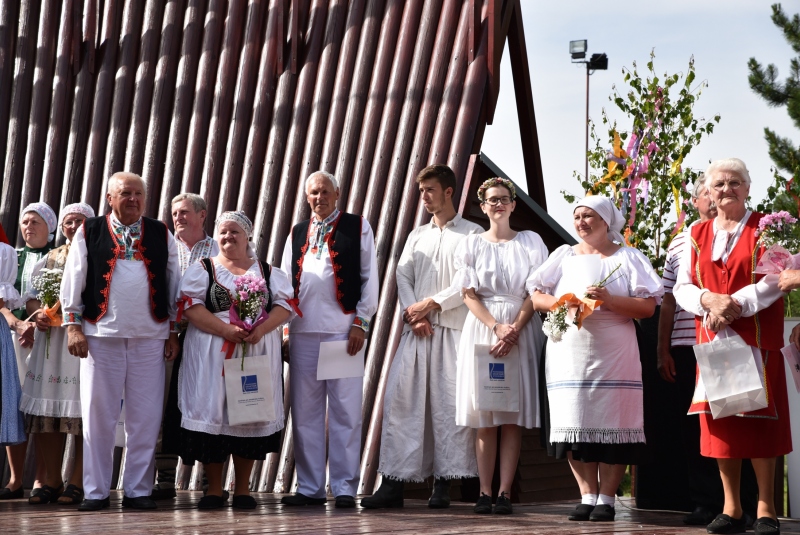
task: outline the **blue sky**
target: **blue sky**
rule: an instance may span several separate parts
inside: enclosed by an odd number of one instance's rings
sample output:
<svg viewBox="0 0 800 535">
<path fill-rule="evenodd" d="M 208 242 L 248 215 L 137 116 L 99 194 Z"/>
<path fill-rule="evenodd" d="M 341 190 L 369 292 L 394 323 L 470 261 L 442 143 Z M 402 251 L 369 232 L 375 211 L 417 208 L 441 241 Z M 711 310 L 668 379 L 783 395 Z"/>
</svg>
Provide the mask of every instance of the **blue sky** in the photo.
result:
<svg viewBox="0 0 800 535">
<path fill-rule="evenodd" d="M 762 199 L 772 179 L 771 164 L 762 132 L 765 126 L 800 142 L 800 133 L 782 108 L 771 108 L 749 89 L 747 62 L 753 56 L 763 64 L 775 63 L 782 78 L 788 71 L 793 52 L 771 20 L 771 3 L 751 0 L 714 0 L 623 3 L 612 9 L 610 3 L 585 0 L 554 2 L 521 0 L 549 213 L 572 234 L 571 209 L 559 192 L 564 188 L 581 195 L 580 185 L 573 177 L 573 171 L 584 169 L 585 119 L 585 66 L 571 64 L 568 49 L 569 40 L 588 39 L 588 53 L 605 52 L 609 58 L 609 70 L 593 73 L 590 83 L 590 118 L 599 122 L 603 107 L 622 129 L 628 129 L 628 121 L 608 99 L 614 85 L 623 88 L 622 68 L 637 63 L 641 75 L 652 48 L 656 52 L 655 66 L 657 74 L 685 72 L 690 56 L 694 56 L 697 79 L 709 82 L 695 108 L 695 116 L 709 118 L 718 113 L 722 117 L 714 132 L 692 151 L 686 164 L 699 170 L 704 169 L 710 160 L 736 156 L 746 162 L 753 181 L 751 195 L 754 201 Z M 525 184 L 524 170 L 508 50 L 503 53 L 501 72 L 501 90 L 494 122 L 486 131 L 481 150 L 519 184 Z M 781 3 L 789 15 L 800 12 L 800 0 Z"/>
</svg>

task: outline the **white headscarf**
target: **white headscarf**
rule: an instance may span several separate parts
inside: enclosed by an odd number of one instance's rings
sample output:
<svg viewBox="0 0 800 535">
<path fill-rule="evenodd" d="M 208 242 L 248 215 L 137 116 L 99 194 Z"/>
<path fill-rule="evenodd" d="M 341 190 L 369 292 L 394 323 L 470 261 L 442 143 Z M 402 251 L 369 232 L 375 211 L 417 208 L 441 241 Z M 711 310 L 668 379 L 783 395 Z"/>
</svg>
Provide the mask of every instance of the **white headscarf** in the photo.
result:
<svg viewBox="0 0 800 535">
<path fill-rule="evenodd" d="M 218 231 L 219 227 L 222 222 L 229 221 L 233 222 L 239 226 L 244 232 L 248 238 L 247 247 L 247 253 L 250 258 L 256 259 L 257 256 L 251 240 L 253 232 L 253 225 L 251 221 L 243 211 L 228 211 L 222 213 L 215 222 L 215 237 L 218 241 L 219 236 Z"/>
<path fill-rule="evenodd" d="M 597 195 L 592 195 L 584 198 L 577 203 L 576 208 L 583 206 L 591 209 L 597 213 L 609 226 L 607 235 L 610 240 L 625 245 L 624 238 L 620 232 L 624 226 L 625 222 L 623 215 L 610 198 Z"/>
</svg>

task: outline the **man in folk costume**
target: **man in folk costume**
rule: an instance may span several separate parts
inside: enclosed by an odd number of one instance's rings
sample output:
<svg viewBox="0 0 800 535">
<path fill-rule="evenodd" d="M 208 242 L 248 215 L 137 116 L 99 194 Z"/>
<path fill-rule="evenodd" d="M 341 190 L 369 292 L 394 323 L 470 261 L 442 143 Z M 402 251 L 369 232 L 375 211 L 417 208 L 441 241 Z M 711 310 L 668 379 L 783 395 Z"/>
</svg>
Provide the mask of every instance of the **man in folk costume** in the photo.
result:
<svg viewBox="0 0 800 535">
<path fill-rule="evenodd" d="M 364 345 L 371 318 L 377 310 L 379 292 L 376 255 L 372 229 L 364 218 L 336 210 L 339 191 L 337 180 L 329 173 L 315 172 L 308 177 L 305 186 L 307 199 L 313 213 L 311 220 L 299 223 L 293 228 L 284 248 L 282 267 L 291 276 L 295 294 L 292 303 L 298 315 L 290 324 L 289 346 L 290 358 L 290 395 L 298 492 L 281 500 L 284 505 L 320 505 L 326 503 L 326 401 L 328 410 L 329 461 L 330 485 L 338 507 L 355 507 L 360 465 L 362 389 L 363 378 L 359 377 L 317 381 L 320 342 L 348 341 L 347 352 L 356 355 Z"/>
<path fill-rule="evenodd" d="M 362 507 L 374 509 L 403 506 L 404 481 L 420 482 L 435 475 L 434 490 L 428 504 L 430 508 L 447 508 L 450 504 L 450 479 L 477 476 L 474 429 L 455 424 L 456 352 L 467 311 L 459 288 L 451 287 L 451 280 L 455 273 L 454 252 L 465 236 L 484 231 L 480 226 L 464 219 L 454 209 L 452 198 L 457 183 L 453 171 L 445 165 L 432 165 L 422 170 L 416 179 L 425 209 L 433 216 L 431 222 L 415 229 L 408 238 L 397 268 L 398 297 L 404 312 L 404 332 L 390 369 L 385 397 L 379 471 L 383 477 L 381 485 L 373 496 L 362 499 Z"/>
<path fill-rule="evenodd" d="M 172 235 L 163 223 L 142 216 L 146 200 L 146 186 L 140 176 L 130 173 L 116 173 L 109 178 L 106 197 L 113 212 L 105 216 L 87 219 L 76 234 L 67 259 L 61 290 L 61 299 L 70 353 L 81 358 L 81 397 L 84 438 L 84 499 L 78 510 L 94 511 L 108 506 L 113 464 L 115 434 L 124 391 L 125 405 L 125 428 L 127 449 L 124 467 L 124 508 L 153 509 L 157 505 L 149 498 L 154 480 L 154 451 L 160 427 L 164 392 L 164 359 L 173 360 L 178 354 L 178 339 L 174 327 L 176 297 L 180 274 L 177 249 Z"/>
<path fill-rule="evenodd" d="M 178 445 L 180 430 L 181 415 L 177 401 L 178 376 L 181 360 L 180 353 L 175 360 L 166 362 L 165 375 L 165 403 L 163 423 L 156 449 L 156 461 L 157 479 L 150 496 L 154 500 L 173 499 L 176 495 L 176 470 L 178 462 Z M 181 276 L 190 265 L 202 259 L 216 256 L 219 252 L 218 243 L 204 231 L 208 205 L 202 196 L 192 193 L 181 193 L 173 198 L 171 204 L 175 243 L 177 247 Z M 178 324 L 181 347 L 186 325 L 184 320 Z"/>
</svg>

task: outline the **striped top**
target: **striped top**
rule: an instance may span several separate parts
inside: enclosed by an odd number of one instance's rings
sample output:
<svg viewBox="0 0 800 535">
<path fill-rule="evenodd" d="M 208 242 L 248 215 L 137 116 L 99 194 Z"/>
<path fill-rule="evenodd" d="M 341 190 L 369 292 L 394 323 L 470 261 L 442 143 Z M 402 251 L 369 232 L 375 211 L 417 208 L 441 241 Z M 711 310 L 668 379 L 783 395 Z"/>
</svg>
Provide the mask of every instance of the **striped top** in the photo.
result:
<svg viewBox="0 0 800 535">
<path fill-rule="evenodd" d="M 679 260 L 683 253 L 683 248 L 688 246 L 689 230 L 686 229 L 675 237 L 670 244 L 668 249 L 662 278 L 664 287 L 665 293 L 672 293 L 676 280 L 678 270 Z M 674 320 L 674 325 L 671 338 L 671 346 L 692 346 L 696 344 L 695 319 L 694 314 L 683 309 L 676 302 L 676 308 Z"/>
</svg>

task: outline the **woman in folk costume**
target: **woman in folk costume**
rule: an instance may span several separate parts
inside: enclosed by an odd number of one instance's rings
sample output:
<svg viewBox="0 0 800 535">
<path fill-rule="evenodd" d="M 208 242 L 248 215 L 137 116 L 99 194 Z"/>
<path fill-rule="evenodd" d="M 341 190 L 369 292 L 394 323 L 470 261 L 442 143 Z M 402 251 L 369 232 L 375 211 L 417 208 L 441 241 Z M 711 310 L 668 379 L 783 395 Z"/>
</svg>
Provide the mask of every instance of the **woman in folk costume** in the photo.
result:
<svg viewBox="0 0 800 535">
<path fill-rule="evenodd" d="M 456 421 L 458 425 L 477 428 L 476 449 L 481 494 L 474 508 L 476 514 L 492 513 L 492 483 L 498 448 L 500 461 L 500 486 L 494 512 L 500 514 L 511 514 L 511 488 L 518 461 L 521 443 L 521 428 L 539 427 L 537 400 L 537 374 L 539 354 L 544 342 L 539 317 L 534 315 L 526 285 L 527 280 L 546 258 L 547 250 L 539 235 L 530 231 L 515 232 L 510 228 L 509 219 L 515 207 L 515 187 L 508 179 L 493 178 L 483 182 L 478 191 L 482 210 L 490 220 L 490 230 L 481 234 L 472 234 L 463 239 L 455 253 L 456 273 L 453 284 L 461 286 L 464 301 L 470 311 L 465 321 L 457 352 Z M 475 409 L 474 364 L 476 344 L 492 344 L 491 352 L 498 360 L 507 357 L 515 345 L 519 351 L 519 412 L 481 411 Z M 502 427 L 500 445 L 497 438 L 497 426 Z"/>
<path fill-rule="evenodd" d="M 742 338 L 763 361 L 768 408 L 715 420 L 710 413 L 708 403 L 701 399 L 694 399 L 689 413 L 700 413 L 702 455 L 717 458 L 725 497 L 723 511 L 708 527 L 708 533 L 743 533 L 745 526 L 739 491 L 742 458 L 750 458 L 757 478 L 759 493 L 757 517 L 754 527 L 756 533 L 780 533 L 774 502 L 775 459 L 792 451 L 788 400 L 783 360 L 780 350 L 783 345 L 783 301 L 777 275 L 757 275 L 754 269 L 765 250 L 755 233 L 763 215 L 749 211 L 745 203 L 750 191 L 750 177 L 744 162 L 735 158 L 713 161 L 706 171 L 706 184 L 718 211 L 716 219 L 693 226 L 691 230 L 692 246 L 684 250 L 674 291 L 676 300 L 683 308 L 696 314 L 698 343 L 704 343 L 716 337 L 714 333 L 727 326 Z"/>
<path fill-rule="evenodd" d="M 222 507 L 223 463 L 232 454 L 235 473 L 234 508 L 254 509 L 257 502 L 250 496 L 249 481 L 254 460 L 264 460 L 268 452 L 279 452 L 284 421 L 280 326 L 295 315 L 287 301 L 293 294 L 291 283 L 284 272 L 258 260 L 249 242 L 252 235 L 252 224 L 243 212 L 224 212 L 217 221 L 216 229 L 220 255 L 189 265 L 181 281 L 179 296 L 180 308 L 189 321 L 183 349 L 183 359 L 179 374 L 178 402 L 182 415 L 180 456 L 186 461 L 198 460 L 203 463 L 209 483 L 208 491 L 198 504 L 199 509 L 216 509 Z M 236 345 L 232 358 L 242 358 L 242 344 L 247 342 L 247 355 L 266 355 L 270 357 L 273 401 L 277 420 L 263 423 L 232 425 L 228 423 L 223 365 L 227 353 L 223 347 L 226 341 Z M 249 332 L 230 323 L 229 313 L 236 290 L 236 278 L 246 274 L 263 278 L 267 284 L 269 296 L 268 319 Z"/>
<path fill-rule="evenodd" d="M 21 300 L 18 292 L 14 286 L 15 279 L 17 274 L 17 256 L 15 251 L 3 238 L 5 234 L 0 226 L 0 291 L 0 308 L 3 312 L 0 316 L 0 446 L 11 446 L 26 442 L 26 436 L 24 430 L 24 416 L 19 410 L 21 391 L 13 340 L 6 317 L 11 315 L 10 309 L 16 308 Z M 19 490 L 4 489 L 5 495 L 12 494 L 20 494 L 14 497 L 22 497 L 22 491 L 21 480 L 19 480 Z"/>
<path fill-rule="evenodd" d="M 43 462 L 46 471 L 44 483 L 39 493 L 29 498 L 31 504 L 46 504 L 57 500 L 61 504 L 78 504 L 83 500 L 82 479 L 82 428 L 79 379 L 80 373 L 80 360 L 68 353 L 66 329 L 60 326 L 61 312 L 56 306 L 49 310 L 44 310 L 37 291 L 31 284 L 23 298 L 27 303 L 27 312 L 35 319 L 38 330 L 28 363 L 20 408 L 26 415 L 26 433 L 38 435 L 35 442 L 37 458 Z M 31 270 L 31 281 L 50 270 L 63 270 L 73 236 L 85 219 L 94 216 L 94 210 L 86 203 L 74 203 L 64 207 L 61 212 L 59 226 L 67 241 L 65 245 L 49 251 Z M 75 467 L 64 490 L 61 471 L 65 434 L 73 435 L 76 445 Z"/>
<path fill-rule="evenodd" d="M 638 347 L 633 319 L 651 317 L 663 290 L 661 281 L 646 257 L 636 249 L 623 246 L 624 240 L 620 233 L 625 220 L 610 198 L 599 196 L 589 196 L 578 202 L 573 214 L 574 229 L 582 241 L 575 246 L 563 245 L 556 250 L 533 276 L 529 286 L 536 311 L 546 312 L 556 303 L 559 296 L 584 290 L 573 290 L 571 278 L 565 276 L 564 264 L 577 263 L 581 255 L 599 255 L 600 271 L 594 284 L 585 288 L 585 297 L 603 302 L 583 322 L 581 329 L 569 327 L 559 342 L 549 340 L 546 350 L 546 381 L 550 412 L 549 450 L 558 458 L 568 459 L 582 495 L 582 501 L 569 516 L 570 520 L 612 521 L 615 515 L 614 496 L 628 464 L 636 464 L 641 457 L 644 443 L 642 381 Z M 610 275 L 603 285 L 598 284 Z"/>
<path fill-rule="evenodd" d="M 14 286 L 22 297 L 29 289 L 33 267 L 44 255 L 52 249 L 52 242 L 58 226 L 58 220 L 53 210 L 46 203 L 36 202 L 28 205 L 22 211 L 19 225 L 25 245 L 16 251 L 18 268 Z M 33 344 L 35 323 L 26 321 L 28 317 L 24 300 L 20 300 L 17 308 L 11 311 L 4 309 L 2 313 L 14 333 L 13 337 L 20 383 L 22 385 L 27 368 L 27 360 Z M 23 468 L 27 446 L 27 441 L 13 446 L 7 446 L 6 451 L 9 462 L 11 476 L 6 488 L 0 490 L 0 500 L 23 498 L 22 479 Z M 43 463 L 37 463 L 36 479 L 32 495 L 37 495 L 44 475 Z"/>
</svg>

